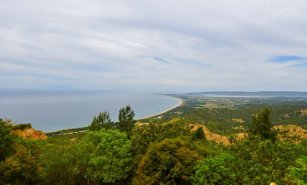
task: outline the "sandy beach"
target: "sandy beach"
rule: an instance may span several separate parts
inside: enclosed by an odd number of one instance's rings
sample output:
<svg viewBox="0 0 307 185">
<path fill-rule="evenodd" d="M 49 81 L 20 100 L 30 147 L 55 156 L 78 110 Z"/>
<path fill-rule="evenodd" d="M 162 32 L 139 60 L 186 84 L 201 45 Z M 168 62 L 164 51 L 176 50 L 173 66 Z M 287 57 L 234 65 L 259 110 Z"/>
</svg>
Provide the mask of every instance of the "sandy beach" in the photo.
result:
<svg viewBox="0 0 307 185">
<path fill-rule="evenodd" d="M 173 97 L 174 98 L 178 100 L 178 102 L 175 106 L 171 107 L 170 108 L 156 114 L 154 114 L 147 116 L 136 119 L 138 120 L 146 119 L 163 114 L 173 109 L 183 105 L 184 103 L 185 102 L 181 99 L 176 97 L 177 98 Z"/>
</svg>

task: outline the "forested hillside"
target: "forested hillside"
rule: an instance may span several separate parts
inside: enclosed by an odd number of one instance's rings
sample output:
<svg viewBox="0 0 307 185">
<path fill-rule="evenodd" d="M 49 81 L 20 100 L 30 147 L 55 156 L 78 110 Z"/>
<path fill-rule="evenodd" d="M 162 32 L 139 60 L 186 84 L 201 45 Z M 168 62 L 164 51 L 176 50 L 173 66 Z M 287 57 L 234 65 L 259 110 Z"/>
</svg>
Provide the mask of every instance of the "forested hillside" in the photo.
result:
<svg viewBox="0 0 307 185">
<path fill-rule="evenodd" d="M 243 122 L 249 122 L 248 126 L 244 127 L 245 137 L 240 139 L 232 136 L 236 133 L 223 132 L 217 128 L 211 130 L 212 125 L 199 124 L 198 120 L 200 115 L 195 115 L 195 122 L 191 119 L 192 115 L 186 106 L 189 102 L 185 101 L 186 104 L 174 111 L 182 110 L 182 114 L 169 112 L 159 117 L 140 122 L 134 121 L 134 113 L 130 106 L 122 108 L 119 112 L 119 122 L 112 122 L 108 112 L 103 112 L 93 118 L 91 125 L 81 132 L 49 134 L 49 138 L 33 137 L 22 137 L 21 131 L 29 129 L 31 125 L 17 125 L 7 120 L 1 120 L 0 140 L 0 184 L 44 184 L 48 185 L 61 184 L 78 184 L 82 185 L 93 184 L 133 184 L 137 185 L 174 184 L 216 185 L 221 184 L 269 184 L 273 182 L 277 184 L 307 184 L 307 143 L 305 135 L 306 131 L 301 127 L 303 136 L 299 139 L 287 136 L 288 130 L 274 129 L 272 120 L 274 109 L 270 108 L 265 108 L 245 117 L 251 116 Z M 227 142 L 219 142 L 219 138 L 227 139 Z M 170 114 L 181 115 L 170 118 Z M 210 111 L 214 112 L 215 108 L 211 107 Z M 214 130 L 219 130 L 219 133 L 214 133 Z M 17 129 L 19 134 L 15 134 Z"/>
</svg>

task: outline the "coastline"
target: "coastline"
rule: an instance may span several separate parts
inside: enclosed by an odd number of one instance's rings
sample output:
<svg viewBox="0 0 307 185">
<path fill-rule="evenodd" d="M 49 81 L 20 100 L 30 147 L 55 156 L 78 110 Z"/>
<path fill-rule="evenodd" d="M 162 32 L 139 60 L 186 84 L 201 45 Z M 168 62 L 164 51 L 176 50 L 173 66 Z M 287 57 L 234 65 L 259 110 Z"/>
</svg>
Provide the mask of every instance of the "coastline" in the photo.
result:
<svg viewBox="0 0 307 185">
<path fill-rule="evenodd" d="M 51 135 L 64 135 L 74 133 L 84 132 L 85 129 L 86 131 L 86 127 L 80 127 L 76 128 L 72 128 L 59 130 L 55 131 L 45 132 L 48 136 L 48 134 Z M 161 115 L 178 107 L 184 105 L 184 101 L 180 98 L 171 96 L 169 96 L 178 100 L 178 103 L 175 105 L 161 112 L 154 114 L 153 114 L 136 119 L 134 120 L 138 121 L 151 118 L 155 116 Z M 75 130 L 73 131 L 71 131 L 67 133 L 65 131 L 69 131 L 67 130 Z M 64 133 L 59 133 L 62 132 L 64 131 Z M 76 130 L 78 130 L 78 131 L 74 131 Z M 80 129 L 82 130 L 79 130 Z"/>
<path fill-rule="evenodd" d="M 183 105 L 184 103 L 184 101 L 180 98 L 171 96 L 169 96 L 178 100 L 178 103 L 175 105 L 161 112 L 154 114 L 153 114 L 146 116 L 136 119 L 137 121 L 151 118 L 155 116 L 157 116 L 163 114 L 176 108 Z"/>
</svg>

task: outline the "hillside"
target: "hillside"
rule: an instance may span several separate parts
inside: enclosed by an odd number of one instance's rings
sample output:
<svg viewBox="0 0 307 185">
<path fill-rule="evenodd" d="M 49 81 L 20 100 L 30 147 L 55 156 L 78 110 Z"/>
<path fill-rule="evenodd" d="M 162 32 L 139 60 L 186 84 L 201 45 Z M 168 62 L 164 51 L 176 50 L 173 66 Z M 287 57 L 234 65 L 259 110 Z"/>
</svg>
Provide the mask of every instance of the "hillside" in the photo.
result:
<svg viewBox="0 0 307 185">
<path fill-rule="evenodd" d="M 26 125 L 18 125 L 12 128 L 11 134 L 17 136 L 21 137 L 25 139 L 36 139 L 43 140 L 47 139 L 47 135 L 42 131 L 36 130 L 29 124 L 24 124 Z"/>
</svg>

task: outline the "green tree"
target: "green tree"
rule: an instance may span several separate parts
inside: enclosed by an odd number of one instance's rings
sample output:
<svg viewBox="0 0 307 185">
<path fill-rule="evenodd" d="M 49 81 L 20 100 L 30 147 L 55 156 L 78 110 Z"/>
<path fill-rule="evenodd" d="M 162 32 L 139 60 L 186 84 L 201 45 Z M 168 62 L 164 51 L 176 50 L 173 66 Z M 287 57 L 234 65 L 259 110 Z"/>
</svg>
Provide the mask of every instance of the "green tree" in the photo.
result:
<svg viewBox="0 0 307 185">
<path fill-rule="evenodd" d="M 178 138 L 166 139 L 160 142 L 155 142 L 150 145 L 146 153 L 142 158 L 140 162 L 133 181 L 134 185 L 144 185 L 142 184 L 150 185 L 159 184 L 163 185 L 170 184 L 189 184 L 189 176 L 191 175 L 193 167 L 197 162 L 197 160 L 202 159 L 202 155 L 191 141 L 190 139 L 185 137 L 186 138 Z"/>
<path fill-rule="evenodd" d="M 43 153 L 41 159 L 44 165 L 42 176 L 44 180 L 43 184 L 51 185 L 52 184 L 65 184 L 69 185 L 80 184 L 117 184 L 122 180 L 126 178 L 130 169 L 131 155 L 131 146 L 130 142 L 127 138 L 126 134 L 116 130 L 108 130 L 102 129 L 98 131 L 89 131 L 85 136 L 71 139 L 67 136 L 61 136 L 58 138 L 52 138 L 49 142 L 43 149 Z"/>
<path fill-rule="evenodd" d="M 133 129 L 133 134 L 131 138 L 134 153 L 137 154 L 142 154 L 146 153 L 146 151 L 150 143 L 154 142 L 161 141 L 167 138 L 175 138 L 183 136 L 187 137 L 191 137 L 191 130 L 188 124 L 177 122 L 179 123 L 163 123 L 165 124 L 152 123 L 139 125 Z"/>
<path fill-rule="evenodd" d="M 41 167 L 39 160 L 40 151 L 38 146 L 36 142 L 32 141 L 29 141 L 19 138 L 18 137 L 12 145 L 13 150 L 10 156 L 6 156 L 5 160 L 0 162 L 0 184 L 35 184 L 39 182 L 39 175 Z"/>
<path fill-rule="evenodd" d="M 205 136 L 205 134 L 202 127 L 199 127 L 196 131 L 192 132 L 192 139 L 195 140 L 202 140 L 206 139 Z"/>
<path fill-rule="evenodd" d="M 96 131 L 101 129 L 104 128 L 110 128 L 112 123 L 109 113 L 110 112 L 104 111 L 106 112 L 101 112 L 96 116 L 94 116 L 90 126 L 90 130 L 92 131 Z"/>
<path fill-rule="evenodd" d="M 13 123 L 9 120 L 3 121 L 5 120 L 0 119 L 0 184 L 32 184 L 37 183 L 39 179 L 37 178 L 39 173 L 40 165 L 38 158 L 39 154 L 38 146 L 36 142 L 20 138 L 11 134 L 11 131 L 13 127 Z"/>
<path fill-rule="evenodd" d="M 6 155 L 4 160 L 0 161 L 0 184 L 34 184 L 39 182 L 39 175 L 41 167 L 41 163 L 39 162 L 39 158 L 40 152 L 39 147 L 36 141 L 29 140 L 20 138 L 15 136 L 11 142 L 7 149 L 10 150 L 9 155 Z"/>
<path fill-rule="evenodd" d="M 43 184 L 50 185 L 58 184 L 61 185 L 88 184 L 86 183 L 91 182 L 89 178 L 86 177 L 86 171 L 88 166 L 88 162 L 92 151 L 86 142 L 76 140 L 75 138 L 71 140 L 67 137 L 57 137 L 49 139 L 48 143 L 45 143 L 42 149 L 41 161 L 42 161 L 44 167 L 41 175 L 43 180 L 44 178 Z"/>
<path fill-rule="evenodd" d="M 253 185 L 264 184 L 268 184 L 271 182 L 275 182 L 278 184 L 288 184 L 284 180 L 287 174 L 288 170 L 288 166 L 294 166 L 296 157 L 297 158 L 304 153 L 304 148 L 300 145 L 295 145 L 290 143 L 284 142 L 274 142 L 270 140 L 264 140 L 260 139 L 248 140 L 240 142 L 236 142 L 236 145 L 233 145 L 233 151 L 232 155 L 236 157 L 239 160 L 234 161 L 235 165 L 233 165 L 232 171 L 236 173 L 237 179 L 238 184 L 248 184 Z"/>
<path fill-rule="evenodd" d="M 272 131 L 272 124 L 270 116 L 271 112 L 271 109 L 265 108 L 260 112 L 256 114 L 253 118 L 251 125 L 249 129 L 249 134 L 250 138 L 259 137 L 260 137 L 263 139 L 270 139 L 273 141 L 275 141 L 277 133 L 274 131 Z"/>
<path fill-rule="evenodd" d="M 124 107 L 119 110 L 118 121 L 119 119 L 118 128 L 122 131 L 123 131 L 127 133 L 128 138 L 130 138 L 131 133 L 133 128 L 135 125 L 136 121 L 134 119 L 135 114 L 134 112 L 129 105 L 125 107 Z"/>
<path fill-rule="evenodd" d="M 86 139 L 93 151 L 90 156 L 87 171 L 87 176 L 95 182 L 114 183 L 121 180 L 126 178 L 130 170 L 131 156 L 131 143 L 127 138 L 126 134 L 121 132 L 117 130 L 102 130 L 95 132 L 89 132 Z"/>
<path fill-rule="evenodd" d="M 301 156 L 296 160 L 296 164 L 295 168 L 294 166 L 289 167 L 289 176 L 294 179 L 294 181 L 298 183 L 300 185 L 306 185 L 307 183 L 307 156 Z"/>
<path fill-rule="evenodd" d="M 235 174 L 231 166 L 233 165 L 235 158 L 235 157 L 225 152 L 216 156 L 206 158 L 201 161 L 194 167 L 195 173 L 191 178 L 193 185 L 215 185 L 220 184 L 229 185 L 233 185 L 237 184 Z"/>
<path fill-rule="evenodd" d="M 12 124 L 9 122 L 5 121 L 1 119 L 0 120 L 0 161 L 1 161 L 5 160 L 6 156 L 10 155 L 12 152 L 12 148 L 14 141 L 14 135 L 13 137 L 10 133 L 12 128 Z"/>
</svg>

